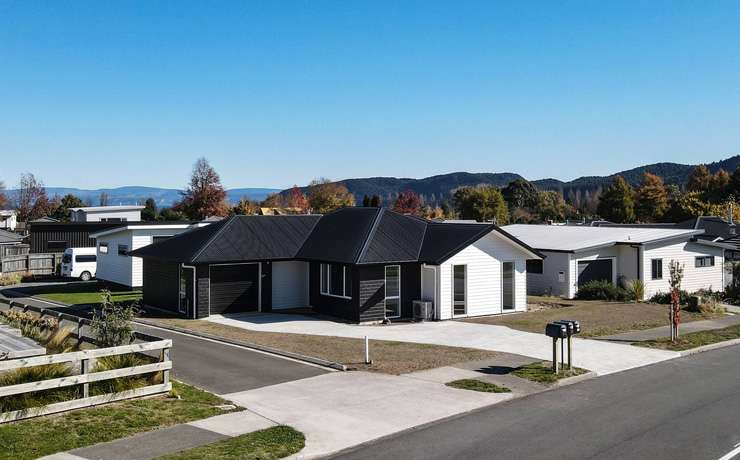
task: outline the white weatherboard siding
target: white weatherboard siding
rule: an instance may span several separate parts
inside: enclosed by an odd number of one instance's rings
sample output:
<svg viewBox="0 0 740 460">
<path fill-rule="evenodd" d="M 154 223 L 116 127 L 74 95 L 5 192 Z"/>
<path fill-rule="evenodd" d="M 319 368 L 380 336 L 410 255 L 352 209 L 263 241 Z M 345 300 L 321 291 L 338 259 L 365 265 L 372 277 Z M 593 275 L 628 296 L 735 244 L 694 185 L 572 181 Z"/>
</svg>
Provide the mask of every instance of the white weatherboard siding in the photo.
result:
<svg viewBox="0 0 740 460">
<path fill-rule="evenodd" d="M 132 271 L 131 257 L 118 255 L 118 245 L 121 244 L 127 245 L 130 251 L 132 248 L 132 232 L 128 230 L 105 236 L 97 239 L 97 269 L 96 278 L 107 281 L 127 286 L 134 286 L 133 282 Z M 100 253 L 100 245 L 108 243 L 108 253 Z"/>
<path fill-rule="evenodd" d="M 534 295 L 545 295 L 564 296 L 568 295 L 570 260 L 570 254 L 562 252 L 541 251 L 546 257 L 543 261 L 543 273 L 527 273 L 527 292 Z M 562 282 L 559 278 L 559 272 L 563 272 L 563 277 Z"/>
<path fill-rule="evenodd" d="M 662 246 L 654 244 L 646 245 L 643 256 L 642 265 L 644 275 L 646 299 L 659 292 L 669 292 L 669 265 L 672 260 L 676 260 L 684 266 L 684 276 L 681 287 L 685 291 L 692 292 L 702 289 L 722 290 L 723 286 L 723 252 L 722 248 L 716 248 L 689 242 L 680 242 Z M 651 280 L 651 259 L 663 259 L 663 280 Z M 695 260 L 696 256 L 715 256 L 715 265 L 711 267 L 695 267 Z"/>
<path fill-rule="evenodd" d="M 459 252 L 439 266 L 439 309 L 440 319 L 452 319 L 452 265 L 466 265 L 466 288 L 467 316 L 476 316 L 502 313 L 502 262 L 514 262 L 515 268 L 514 280 L 515 300 L 515 310 L 506 311 L 526 311 L 526 264 L 527 254 L 509 240 L 492 231 L 487 235 Z"/>
<path fill-rule="evenodd" d="M 300 261 L 283 261 L 272 263 L 272 309 L 278 309 L 287 308 L 304 307 L 309 304 L 308 295 L 308 289 L 309 263 Z"/>
</svg>

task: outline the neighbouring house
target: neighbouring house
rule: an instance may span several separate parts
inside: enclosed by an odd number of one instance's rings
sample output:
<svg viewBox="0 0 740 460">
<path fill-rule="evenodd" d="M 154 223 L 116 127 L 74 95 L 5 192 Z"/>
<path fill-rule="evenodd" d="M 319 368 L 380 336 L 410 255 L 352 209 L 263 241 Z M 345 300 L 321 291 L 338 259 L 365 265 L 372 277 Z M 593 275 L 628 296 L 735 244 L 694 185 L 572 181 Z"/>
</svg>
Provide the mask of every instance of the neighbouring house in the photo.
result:
<svg viewBox="0 0 740 460">
<path fill-rule="evenodd" d="M 156 242 L 162 241 L 189 230 L 209 223 L 183 222 L 138 222 L 101 230 L 89 236 L 96 241 L 97 251 L 96 257 L 97 265 L 96 279 L 124 286 L 137 288 L 142 286 L 142 259 L 129 256 L 130 252 Z"/>
<path fill-rule="evenodd" d="M 60 253 L 69 248 L 96 247 L 95 239 L 91 238 L 90 235 L 107 229 L 121 226 L 122 222 L 59 222 L 31 221 L 28 225 L 30 249 L 30 253 Z"/>
<path fill-rule="evenodd" d="M 119 206 L 104 206 L 86 207 L 70 208 L 70 218 L 71 222 L 136 222 L 141 221 L 141 212 L 146 206 L 134 205 L 121 205 Z"/>
<path fill-rule="evenodd" d="M 21 235 L 0 229 L 0 258 L 11 255 L 19 255 L 27 252 L 28 246 L 22 244 L 24 239 Z M 26 249 L 19 251 L 21 246 Z"/>
<path fill-rule="evenodd" d="M 691 292 L 701 289 L 721 290 L 724 285 L 724 274 L 723 270 L 724 248 L 702 238 L 705 231 L 701 229 L 682 229 L 671 226 L 625 226 L 611 227 L 528 225 L 519 224 L 502 227 L 504 230 L 544 254 L 546 258 L 542 261 L 529 261 L 527 283 L 527 289 L 530 294 L 547 294 L 569 298 L 574 298 L 579 287 L 592 280 L 605 280 L 615 284 L 622 284 L 635 278 L 644 281 L 646 299 L 659 292 L 669 292 L 669 264 L 674 259 L 684 266 L 683 289 Z"/>
<path fill-rule="evenodd" d="M 3 230 L 12 232 L 16 230 L 17 224 L 17 214 L 15 210 L 0 210 L 0 230 Z"/>
<path fill-rule="evenodd" d="M 316 312 L 354 322 L 371 322 L 413 316 L 413 300 L 431 301 L 434 320 L 496 314 L 526 310 L 526 267 L 528 259 L 541 259 L 541 254 L 493 224 L 441 223 L 399 214 L 383 208 L 345 208 L 325 215 L 236 216 L 133 251 L 131 255 L 143 259 L 143 303 L 192 318 L 201 318 L 217 314 L 258 311 L 265 312 L 298 307 L 310 307 Z"/>
</svg>

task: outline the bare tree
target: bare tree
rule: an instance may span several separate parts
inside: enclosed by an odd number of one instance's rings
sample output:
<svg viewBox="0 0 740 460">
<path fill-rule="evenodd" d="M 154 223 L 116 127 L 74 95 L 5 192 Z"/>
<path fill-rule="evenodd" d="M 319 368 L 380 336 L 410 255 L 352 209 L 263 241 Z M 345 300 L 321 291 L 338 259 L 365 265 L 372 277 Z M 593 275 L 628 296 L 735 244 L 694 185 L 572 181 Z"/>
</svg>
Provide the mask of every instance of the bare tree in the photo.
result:
<svg viewBox="0 0 740 460">
<path fill-rule="evenodd" d="M 4 184 L 1 180 L 0 183 L 0 208 L 4 208 L 8 203 L 8 199 L 6 193 L 6 189 Z"/>
<path fill-rule="evenodd" d="M 205 158 L 199 158 L 195 163 L 188 188 L 183 194 L 183 199 L 175 205 L 175 210 L 183 213 L 190 219 L 198 220 L 213 216 L 227 216 L 230 210 L 225 200 L 226 196 L 226 192 L 220 182 L 220 178 L 218 174 Z"/>
<path fill-rule="evenodd" d="M 50 202 L 48 198 L 42 181 L 37 179 L 32 173 L 25 173 L 21 175 L 15 199 L 15 204 L 18 214 L 18 220 L 23 222 L 43 217 L 49 213 Z"/>
</svg>

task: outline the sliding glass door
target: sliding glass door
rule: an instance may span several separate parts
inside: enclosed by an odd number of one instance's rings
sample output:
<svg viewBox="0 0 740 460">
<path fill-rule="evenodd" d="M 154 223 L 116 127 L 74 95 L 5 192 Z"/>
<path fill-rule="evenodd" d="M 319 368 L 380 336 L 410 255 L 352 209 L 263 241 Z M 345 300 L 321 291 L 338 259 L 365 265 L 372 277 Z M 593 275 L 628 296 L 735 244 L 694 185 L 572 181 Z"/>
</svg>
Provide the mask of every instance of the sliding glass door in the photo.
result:
<svg viewBox="0 0 740 460">
<path fill-rule="evenodd" d="M 400 292 L 401 288 L 400 275 L 400 266 L 385 266 L 385 314 L 387 318 L 397 318 L 401 316 L 401 301 Z"/>
<path fill-rule="evenodd" d="M 467 313 L 466 298 L 466 265 L 453 265 L 452 269 L 453 271 L 453 316 L 464 315 Z"/>
</svg>

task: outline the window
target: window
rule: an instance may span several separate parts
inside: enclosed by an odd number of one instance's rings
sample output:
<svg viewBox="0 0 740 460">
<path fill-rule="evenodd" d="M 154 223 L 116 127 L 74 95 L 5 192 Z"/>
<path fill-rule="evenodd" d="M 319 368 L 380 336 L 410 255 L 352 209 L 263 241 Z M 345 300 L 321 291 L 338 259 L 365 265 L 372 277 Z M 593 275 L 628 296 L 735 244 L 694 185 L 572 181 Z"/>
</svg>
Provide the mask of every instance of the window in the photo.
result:
<svg viewBox="0 0 740 460">
<path fill-rule="evenodd" d="M 526 261 L 526 270 L 528 273 L 541 274 L 543 273 L 543 260 L 534 259 L 530 259 Z"/>
<path fill-rule="evenodd" d="M 385 266 L 385 297 L 384 301 L 385 305 L 385 316 L 388 318 L 395 318 L 401 316 L 401 301 L 400 292 L 401 288 L 400 281 L 400 265 Z"/>
<path fill-rule="evenodd" d="M 466 314 L 466 265 L 453 265 L 453 315 L 462 315 Z"/>
<path fill-rule="evenodd" d="M 322 264 L 320 266 L 320 275 L 321 279 L 320 286 L 320 290 L 321 294 L 331 296 L 346 298 L 351 298 L 352 285 L 351 276 L 351 270 L 345 266 L 340 264 Z"/>
<path fill-rule="evenodd" d="M 710 267 L 715 265 L 715 260 L 714 256 L 697 256 L 695 259 L 695 267 L 699 268 L 706 267 Z"/>
<path fill-rule="evenodd" d="M 47 250 L 50 252 L 63 252 L 67 247 L 67 242 L 65 241 L 48 241 L 47 244 Z"/>
<path fill-rule="evenodd" d="M 117 251 L 119 256 L 128 256 L 128 249 L 129 251 L 128 245 L 120 244 L 118 244 Z"/>
<path fill-rule="evenodd" d="M 81 263 L 88 262 L 96 262 L 96 255 L 78 255 L 76 256 L 75 257 L 75 262 Z"/>
<path fill-rule="evenodd" d="M 126 220 L 126 218 L 119 218 L 109 217 L 107 218 L 102 218 L 101 217 L 100 222 L 110 222 L 108 223 L 117 222 L 125 222 Z"/>
<path fill-rule="evenodd" d="M 107 254 L 108 252 L 108 243 L 100 243 L 99 246 L 99 252 L 102 254 Z"/>
<path fill-rule="evenodd" d="M 663 279 L 663 268 L 662 259 L 651 259 L 651 276 L 652 280 L 659 280 Z"/>
</svg>

